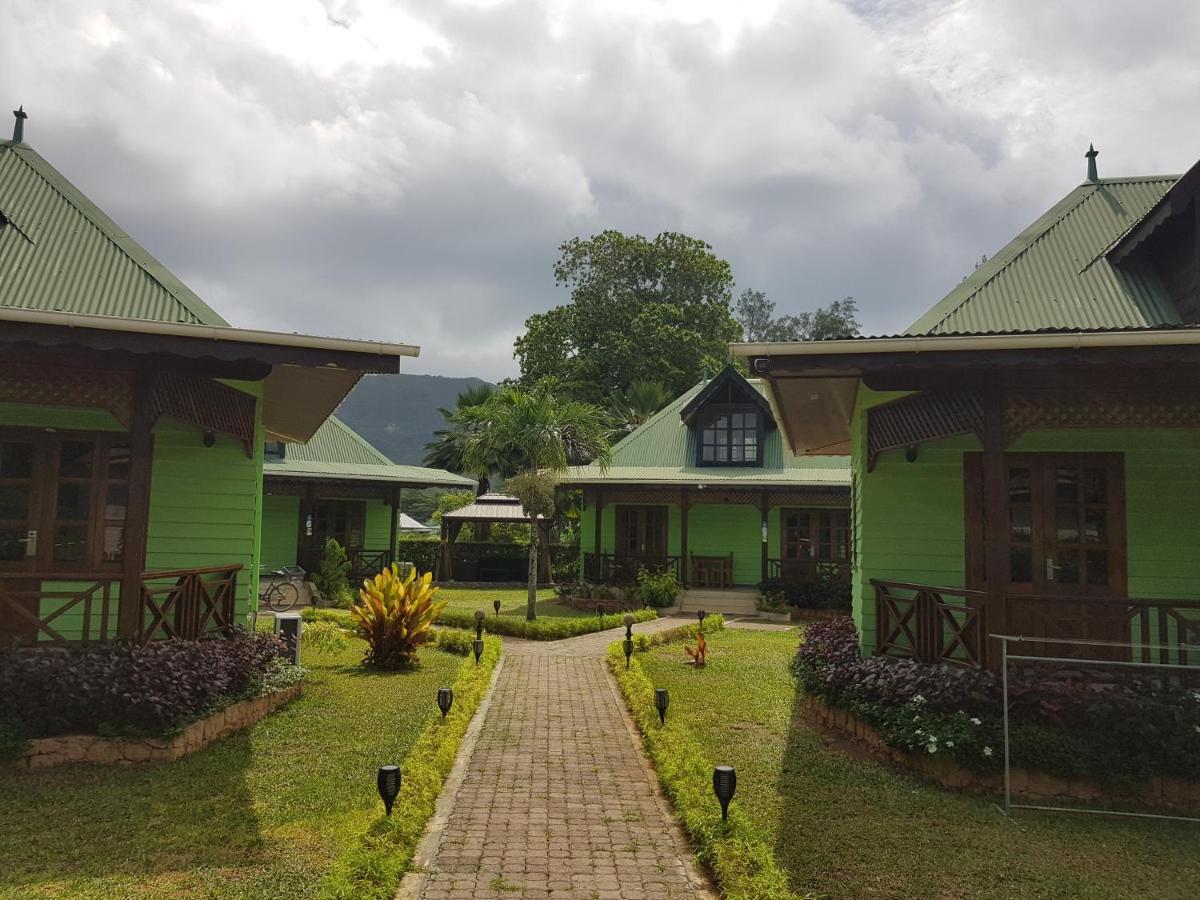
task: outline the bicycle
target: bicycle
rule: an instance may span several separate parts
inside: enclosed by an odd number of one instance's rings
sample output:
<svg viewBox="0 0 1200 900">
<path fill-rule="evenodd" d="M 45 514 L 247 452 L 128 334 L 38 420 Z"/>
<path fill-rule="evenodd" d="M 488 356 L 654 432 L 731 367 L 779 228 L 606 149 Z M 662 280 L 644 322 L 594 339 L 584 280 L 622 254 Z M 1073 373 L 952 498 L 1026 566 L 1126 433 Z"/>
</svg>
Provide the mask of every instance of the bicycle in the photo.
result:
<svg viewBox="0 0 1200 900">
<path fill-rule="evenodd" d="M 292 579 L 305 575 L 305 571 L 300 566 L 285 566 L 268 574 L 269 581 L 259 594 L 260 608 L 264 607 L 275 613 L 281 613 L 290 610 L 297 602 L 299 598 L 299 592 Z"/>
</svg>

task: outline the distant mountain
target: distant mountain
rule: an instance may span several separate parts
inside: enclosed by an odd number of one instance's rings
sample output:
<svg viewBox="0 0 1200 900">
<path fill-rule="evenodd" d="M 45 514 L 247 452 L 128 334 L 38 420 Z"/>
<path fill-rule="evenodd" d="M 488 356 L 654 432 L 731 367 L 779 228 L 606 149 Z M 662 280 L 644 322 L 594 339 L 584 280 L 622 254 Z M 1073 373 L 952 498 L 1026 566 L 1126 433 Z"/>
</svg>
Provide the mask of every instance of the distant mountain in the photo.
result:
<svg viewBox="0 0 1200 900">
<path fill-rule="evenodd" d="M 434 430 L 443 427 L 443 420 L 438 411 L 439 406 L 454 409 L 458 394 L 469 387 L 484 384 L 483 380 L 476 378 L 456 378 L 428 375 L 401 374 L 364 377 L 338 408 L 337 415 L 396 463 L 422 465 L 425 444 L 432 440 Z"/>
</svg>

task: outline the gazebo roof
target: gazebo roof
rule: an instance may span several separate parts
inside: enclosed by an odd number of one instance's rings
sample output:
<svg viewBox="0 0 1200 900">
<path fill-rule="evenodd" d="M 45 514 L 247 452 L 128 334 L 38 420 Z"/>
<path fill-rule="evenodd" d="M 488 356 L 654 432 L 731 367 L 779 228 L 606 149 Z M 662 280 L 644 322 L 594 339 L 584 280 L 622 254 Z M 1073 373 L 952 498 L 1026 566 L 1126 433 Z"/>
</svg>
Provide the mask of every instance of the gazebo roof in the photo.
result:
<svg viewBox="0 0 1200 900">
<path fill-rule="evenodd" d="M 478 497 L 469 505 L 453 511 L 442 514 L 442 519 L 456 522 L 473 521 L 512 521 L 529 522 L 530 518 L 525 513 L 516 497 L 500 493 L 487 493 Z M 540 514 L 537 519 L 544 519 Z"/>
</svg>

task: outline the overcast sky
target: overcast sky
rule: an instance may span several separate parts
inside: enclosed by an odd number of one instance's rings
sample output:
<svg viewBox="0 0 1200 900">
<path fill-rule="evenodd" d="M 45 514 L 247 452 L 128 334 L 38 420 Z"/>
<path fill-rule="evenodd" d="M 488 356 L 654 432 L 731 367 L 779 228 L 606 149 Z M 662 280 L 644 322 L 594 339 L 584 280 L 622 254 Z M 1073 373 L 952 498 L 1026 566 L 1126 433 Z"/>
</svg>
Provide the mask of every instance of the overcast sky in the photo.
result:
<svg viewBox="0 0 1200 900">
<path fill-rule="evenodd" d="M 341 0 L 14 0 L 8 0 L 0 35 L 0 100 L 29 111 L 26 139 L 231 322 L 240 326 L 419 342 L 424 350 L 406 371 L 498 378 L 515 373 L 510 347 L 526 316 L 567 300 L 550 273 L 561 241 L 611 228 L 647 235 L 676 229 L 707 240 L 732 266 L 738 286 L 764 290 L 788 313 L 853 295 L 868 333 L 898 331 L 1084 177 L 1086 145 L 1096 142 L 1101 176 L 1183 171 L 1200 157 L 1200 4 L 1192 0 L 1055 0 L 795 2 L 600 0 L 587 3 Z"/>
</svg>

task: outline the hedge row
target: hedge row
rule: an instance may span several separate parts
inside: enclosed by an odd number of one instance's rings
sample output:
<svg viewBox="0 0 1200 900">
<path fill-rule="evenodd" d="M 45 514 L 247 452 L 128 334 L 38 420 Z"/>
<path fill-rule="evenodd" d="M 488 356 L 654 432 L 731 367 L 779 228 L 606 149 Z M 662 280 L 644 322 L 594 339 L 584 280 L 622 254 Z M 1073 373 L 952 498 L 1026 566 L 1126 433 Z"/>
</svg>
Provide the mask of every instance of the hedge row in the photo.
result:
<svg viewBox="0 0 1200 900">
<path fill-rule="evenodd" d="M 527 620 L 510 616 L 490 616 L 486 618 L 484 627 L 486 632 L 540 641 L 557 640 L 614 628 L 623 624 L 623 615 L 616 614 L 600 617 L 543 617 L 531 622 Z M 474 613 L 445 610 L 438 617 L 436 625 L 454 628 L 475 629 Z M 658 618 L 654 609 L 639 609 L 630 613 L 638 624 Z"/>
<path fill-rule="evenodd" d="M 453 684 L 454 703 L 446 720 L 435 716 L 419 736 L 401 766 L 403 784 L 395 805 L 399 813 L 389 817 L 382 815 L 356 845 L 342 854 L 325 880 L 319 893 L 323 898 L 378 898 L 382 900 L 393 897 L 401 878 L 408 869 L 445 781 L 453 767 L 460 745 L 474 715 L 486 694 L 502 651 L 499 639 L 485 637 L 483 654 L 478 665 L 472 658 L 464 661 Z"/>
<path fill-rule="evenodd" d="M 607 659 L 633 716 L 642 733 L 646 749 L 657 771 L 659 779 L 690 839 L 699 859 L 711 869 L 717 880 L 722 896 L 731 900 L 792 900 L 798 896 L 789 887 L 786 874 L 777 864 L 771 847 L 757 838 L 748 817 L 735 805 L 730 809 L 728 822 L 723 823 L 713 798 L 711 782 L 713 766 L 682 715 L 668 716 L 665 726 L 660 724 L 654 704 L 654 688 L 635 656 L 627 670 L 621 643 L 616 641 L 608 648 Z"/>
</svg>

